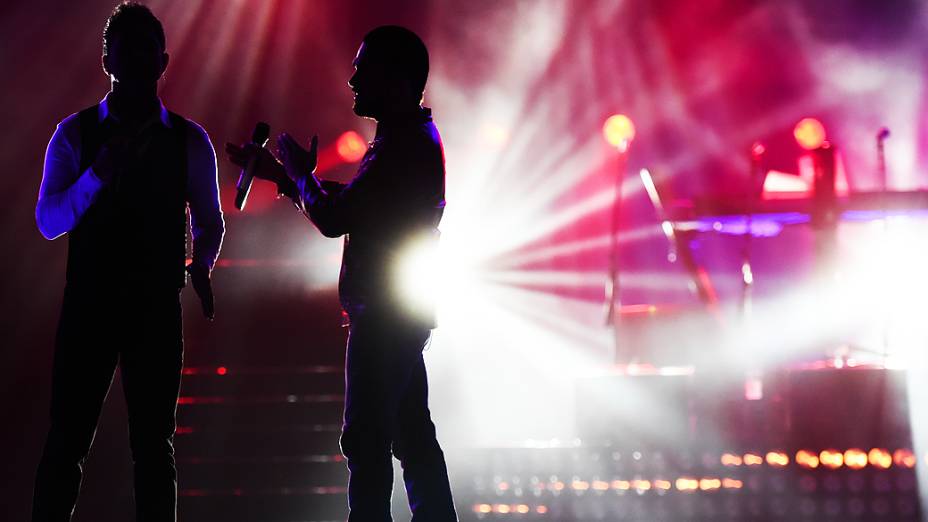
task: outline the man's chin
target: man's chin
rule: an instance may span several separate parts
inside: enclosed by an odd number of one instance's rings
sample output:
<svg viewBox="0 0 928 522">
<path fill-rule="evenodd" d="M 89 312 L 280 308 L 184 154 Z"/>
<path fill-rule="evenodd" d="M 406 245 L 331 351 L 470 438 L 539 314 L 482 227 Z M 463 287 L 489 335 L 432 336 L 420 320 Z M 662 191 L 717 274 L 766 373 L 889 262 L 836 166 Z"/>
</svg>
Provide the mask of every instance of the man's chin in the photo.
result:
<svg viewBox="0 0 928 522">
<path fill-rule="evenodd" d="M 374 118 L 374 111 L 369 107 L 362 103 L 359 103 L 356 99 L 353 106 L 353 111 L 357 116 L 361 117 L 370 118 Z"/>
</svg>

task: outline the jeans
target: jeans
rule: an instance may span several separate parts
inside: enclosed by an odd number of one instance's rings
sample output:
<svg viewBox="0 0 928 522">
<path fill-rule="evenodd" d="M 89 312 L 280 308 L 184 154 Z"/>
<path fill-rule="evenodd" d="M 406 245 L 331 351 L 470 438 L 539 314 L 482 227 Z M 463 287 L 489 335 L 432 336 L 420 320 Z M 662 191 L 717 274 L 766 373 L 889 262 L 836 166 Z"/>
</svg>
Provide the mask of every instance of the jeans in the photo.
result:
<svg viewBox="0 0 928 522">
<path fill-rule="evenodd" d="M 53 368 L 50 425 L 35 483 L 32 522 L 64 522 L 70 520 L 79 494 L 83 465 L 93 441 L 100 412 L 118 364 L 120 368 L 127 409 L 134 476 L 136 512 L 138 522 L 172 522 L 176 520 L 177 484 L 173 445 L 176 407 L 181 377 L 183 350 L 181 307 L 178 289 L 139 290 L 133 291 L 78 288 L 69 285 L 66 290 L 56 337 Z"/>
<path fill-rule="evenodd" d="M 346 392 L 343 430 L 340 443 L 350 474 L 348 490 L 349 522 L 371 522 L 390 521 L 393 478 L 392 455 L 399 460 L 414 522 L 440 522 L 457 521 L 444 457 L 429 413 L 426 371 L 422 351 L 431 333 L 428 328 L 385 316 L 363 313 L 352 317 L 346 355 Z"/>
</svg>

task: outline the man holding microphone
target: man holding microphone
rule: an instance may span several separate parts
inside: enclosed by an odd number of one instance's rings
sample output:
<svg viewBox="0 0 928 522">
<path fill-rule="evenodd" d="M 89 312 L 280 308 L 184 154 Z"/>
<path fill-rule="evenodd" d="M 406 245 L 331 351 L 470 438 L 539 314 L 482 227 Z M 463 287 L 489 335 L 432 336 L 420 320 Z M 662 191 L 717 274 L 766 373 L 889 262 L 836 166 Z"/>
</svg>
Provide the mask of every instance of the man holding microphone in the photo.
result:
<svg viewBox="0 0 928 522">
<path fill-rule="evenodd" d="M 409 306 L 398 287 L 399 259 L 410 244 L 435 241 L 444 206 L 444 160 L 441 141 L 429 109 L 421 106 L 429 66 L 428 51 L 417 35 L 399 26 L 382 26 L 366 34 L 354 61 L 355 72 L 349 81 L 354 96 L 354 113 L 377 121 L 377 132 L 354 178 L 347 186 L 323 181 L 315 176 L 317 140 L 314 136 L 307 151 L 285 133 L 277 138 L 279 160 L 257 145 L 225 146 L 231 161 L 242 167 L 257 158 L 256 176 L 277 183 L 279 193 L 290 197 L 325 237 L 346 237 L 339 284 L 340 302 L 351 320 L 346 355 L 346 394 L 341 445 L 350 473 L 348 492 L 351 522 L 391 521 L 392 455 L 400 459 L 414 522 L 441 522 L 457 520 L 445 462 L 428 409 L 426 372 L 422 352 L 434 323 L 433 311 Z"/>
</svg>

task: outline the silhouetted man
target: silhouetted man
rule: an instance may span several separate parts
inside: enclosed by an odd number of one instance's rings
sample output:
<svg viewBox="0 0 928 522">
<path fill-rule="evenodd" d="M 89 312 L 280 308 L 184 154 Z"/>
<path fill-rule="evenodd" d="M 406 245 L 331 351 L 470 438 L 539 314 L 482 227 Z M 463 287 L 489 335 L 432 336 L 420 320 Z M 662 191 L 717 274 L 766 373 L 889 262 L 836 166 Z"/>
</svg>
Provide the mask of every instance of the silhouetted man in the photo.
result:
<svg viewBox="0 0 928 522">
<path fill-rule="evenodd" d="M 414 521 L 442 522 L 456 519 L 444 458 L 427 405 L 427 384 L 422 352 L 433 325 L 431 314 L 408 304 L 397 287 L 397 265 L 407 247 L 419 241 L 434 241 L 444 206 L 444 161 L 441 141 L 428 109 L 420 106 L 428 73 L 428 53 L 422 41 L 411 31 L 393 25 L 373 29 L 364 39 L 354 61 L 355 73 L 348 82 L 355 94 L 354 113 L 377 120 L 377 131 L 354 179 L 347 186 L 321 181 L 315 175 L 317 140 L 313 138 L 308 152 L 285 133 L 278 138 L 278 152 L 283 166 L 262 148 L 226 145 L 231 161 L 243 166 L 253 154 L 261 154 L 257 176 L 276 182 L 281 193 L 290 196 L 326 237 L 346 236 L 338 293 L 351 322 L 346 359 L 346 395 L 341 446 L 350 470 L 349 495 L 350 522 L 391 521 L 392 453 L 401 461 Z"/>
<path fill-rule="evenodd" d="M 117 6 L 104 27 L 103 70 L 110 76 L 112 89 L 101 102 L 60 122 L 48 146 L 36 211 L 37 226 L 48 240 L 68 233 L 67 281 L 56 339 L 53 370 L 50 428 L 36 479 L 32 521 L 68 521 L 72 515 L 81 482 L 82 466 L 92 443 L 98 418 L 118 363 L 121 370 L 128 415 L 135 484 L 137 521 L 175 521 L 176 517 L 176 473 L 173 449 L 176 406 L 181 375 L 183 346 L 179 292 L 185 284 L 187 209 L 189 205 L 193 236 L 193 261 L 186 269 L 203 304 L 203 313 L 212 318 L 213 306 L 209 275 L 220 248 L 224 227 L 219 201 L 215 155 L 206 132 L 198 125 L 166 110 L 157 96 L 157 84 L 168 64 L 163 27 L 147 7 L 129 3 Z"/>
</svg>

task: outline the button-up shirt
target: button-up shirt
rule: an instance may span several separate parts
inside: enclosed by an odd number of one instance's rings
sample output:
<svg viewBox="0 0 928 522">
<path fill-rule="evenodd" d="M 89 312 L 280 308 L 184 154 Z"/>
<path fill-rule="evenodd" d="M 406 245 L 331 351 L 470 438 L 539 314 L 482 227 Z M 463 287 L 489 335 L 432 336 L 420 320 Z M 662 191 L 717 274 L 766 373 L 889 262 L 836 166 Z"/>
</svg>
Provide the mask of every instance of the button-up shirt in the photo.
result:
<svg viewBox="0 0 928 522">
<path fill-rule="evenodd" d="M 444 158 L 440 137 L 428 108 L 420 108 L 412 113 L 378 122 L 376 134 L 360 164 L 357 174 L 348 185 L 336 186 L 320 182 L 311 172 L 296 181 L 298 197 L 309 218 L 324 235 L 331 237 L 346 235 L 339 285 L 339 292 L 343 307 L 351 316 L 365 309 L 378 308 L 388 312 L 397 306 L 394 269 L 405 245 L 422 233 L 435 235 L 444 209 Z"/>
<path fill-rule="evenodd" d="M 35 215 L 39 231 L 48 239 L 54 239 L 74 229 L 88 208 L 93 204 L 104 185 L 90 167 L 80 172 L 81 136 L 78 114 L 73 114 L 59 123 L 47 147 L 42 181 L 40 186 Z M 224 223 L 219 199 L 218 178 L 215 152 L 206 131 L 193 121 L 185 120 L 187 125 L 187 174 L 186 197 L 189 209 L 193 241 L 193 261 L 211 269 L 218 257 L 224 233 Z M 159 99 L 159 113 L 146 125 L 161 125 L 170 128 L 172 124 L 167 110 Z M 109 118 L 117 120 L 109 108 L 109 93 L 98 106 L 98 116 L 100 123 Z"/>
</svg>

